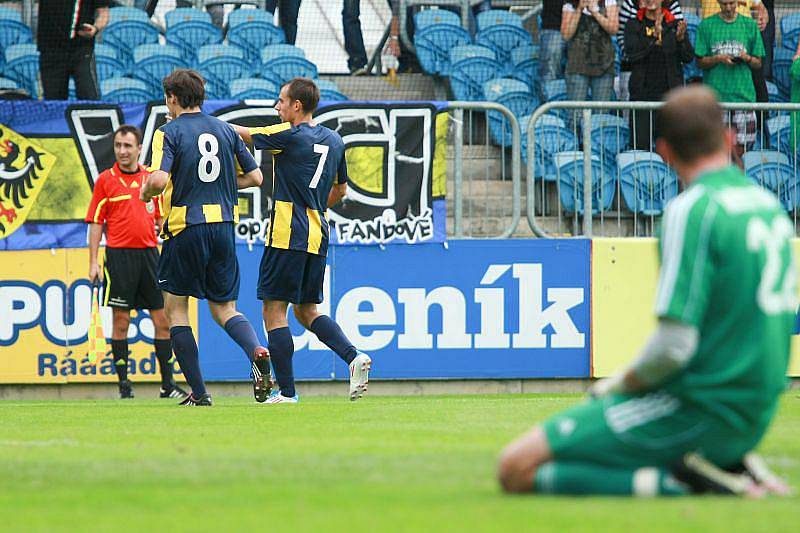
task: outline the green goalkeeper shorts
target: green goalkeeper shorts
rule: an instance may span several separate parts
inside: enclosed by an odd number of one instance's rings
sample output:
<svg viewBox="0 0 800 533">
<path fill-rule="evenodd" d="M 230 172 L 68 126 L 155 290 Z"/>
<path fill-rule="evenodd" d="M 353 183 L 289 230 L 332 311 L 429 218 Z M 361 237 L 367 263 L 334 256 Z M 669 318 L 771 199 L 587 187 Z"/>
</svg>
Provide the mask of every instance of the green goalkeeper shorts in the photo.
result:
<svg viewBox="0 0 800 533">
<path fill-rule="evenodd" d="M 589 400 L 552 417 L 543 424 L 554 460 L 566 462 L 586 462 L 613 467 L 637 468 L 644 466 L 657 466 L 669 468 L 688 452 L 695 451 L 721 467 L 731 466 L 740 460 L 744 454 L 755 447 L 765 432 L 767 425 L 742 433 L 693 406 L 684 404 L 681 400 L 661 390 L 642 396 L 612 395 L 605 398 Z"/>
</svg>

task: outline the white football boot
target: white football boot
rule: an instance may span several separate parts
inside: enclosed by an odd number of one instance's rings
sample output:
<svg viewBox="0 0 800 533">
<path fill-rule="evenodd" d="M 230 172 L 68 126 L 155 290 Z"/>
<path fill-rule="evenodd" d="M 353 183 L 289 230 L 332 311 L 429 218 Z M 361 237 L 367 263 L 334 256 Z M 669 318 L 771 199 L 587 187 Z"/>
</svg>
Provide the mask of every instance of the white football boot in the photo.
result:
<svg viewBox="0 0 800 533">
<path fill-rule="evenodd" d="M 371 359 L 366 353 L 358 352 L 358 356 L 349 364 L 350 374 L 350 381 L 349 396 L 351 401 L 355 401 L 363 396 L 367 391 L 369 379 L 369 374 L 371 367 Z"/>
</svg>

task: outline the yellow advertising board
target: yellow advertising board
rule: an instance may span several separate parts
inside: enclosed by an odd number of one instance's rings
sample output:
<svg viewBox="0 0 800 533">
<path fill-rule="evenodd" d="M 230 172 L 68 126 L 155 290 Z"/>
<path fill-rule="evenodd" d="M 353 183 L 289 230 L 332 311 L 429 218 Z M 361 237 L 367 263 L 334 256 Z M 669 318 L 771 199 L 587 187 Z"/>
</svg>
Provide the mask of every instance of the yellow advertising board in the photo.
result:
<svg viewBox="0 0 800 533">
<path fill-rule="evenodd" d="M 89 347 L 88 338 L 91 310 L 91 286 L 86 277 L 88 266 L 88 248 L 3 252 L 0 264 L 0 383 L 116 382 L 110 351 L 93 366 L 87 356 Z M 153 348 L 154 327 L 148 313 L 133 311 L 128 336 L 130 354 L 129 359 L 129 373 L 133 381 L 159 381 L 158 365 Z M 110 308 L 104 307 L 101 311 L 103 330 L 110 336 L 112 321 Z M 190 320 L 197 333 L 197 302 L 191 301 L 190 306 Z M 180 372 L 176 364 L 173 370 Z"/>
<path fill-rule="evenodd" d="M 657 240 L 621 238 L 617 239 L 594 239 L 592 251 L 592 376 L 597 377 L 607 377 L 633 359 L 656 326 L 656 321 L 653 313 L 658 271 Z M 800 376 L 800 336 L 794 336 L 792 346 L 792 361 L 789 371 L 790 376 Z M 800 254 L 800 241 L 795 241 L 795 252 Z"/>
</svg>

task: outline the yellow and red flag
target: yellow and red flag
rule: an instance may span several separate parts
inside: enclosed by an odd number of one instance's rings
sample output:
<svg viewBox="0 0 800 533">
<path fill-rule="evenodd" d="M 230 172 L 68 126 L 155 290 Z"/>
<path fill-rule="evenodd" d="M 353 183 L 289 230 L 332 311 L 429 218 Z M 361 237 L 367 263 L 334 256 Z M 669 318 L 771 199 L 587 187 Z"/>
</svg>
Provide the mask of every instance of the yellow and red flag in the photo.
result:
<svg viewBox="0 0 800 533">
<path fill-rule="evenodd" d="M 90 325 L 88 332 L 88 358 L 90 363 L 94 365 L 106 355 L 107 351 L 107 344 L 99 309 L 99 285 L 95 284 L 92 289 Z"/>
</svg>

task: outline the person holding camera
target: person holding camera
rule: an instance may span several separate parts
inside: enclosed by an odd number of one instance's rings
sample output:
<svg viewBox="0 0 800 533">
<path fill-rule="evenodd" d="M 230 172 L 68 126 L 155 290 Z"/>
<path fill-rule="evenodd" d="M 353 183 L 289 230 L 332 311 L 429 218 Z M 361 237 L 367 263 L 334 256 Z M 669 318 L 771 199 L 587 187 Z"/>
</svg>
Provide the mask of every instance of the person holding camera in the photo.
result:
<svg viewBox="0 0 800 533">
<path fill-rule="evenodd" d="M 96 36 L 109 22 L 109 0 L 41 0 L 39 6 L 37 40 L 40 57 L 40 74 L 45 100 L 67 100 L 70 76 L 75 80 L 77 98 L 81 100 L 99 100 L 99 92 L 94 55 L 94 41 Z"/>
<path fill-rule="evenodd" d="M 733 102 L 756 103 L 756 94 L 751 72 L 761 69 L 765 51 L 758 24 L 751 18 L 740 15 L 737 11 L 738 4 L 737 0 L 718 0 L 720 12 L 703 20 L 697 31 L 696 54 L 698 58 L 698 65 L 704 72 L 704 81 L 717 92 L 720 102 Z M 735 157 L 740 157 L 756 140 L 757 123 L 755 111 L 736 111 L 726 115 L 729 124 L 735 129 L 737 136 Z"/>
<path fill-rule="evenodd" d="M 683 64 L 691 62 L 694 57 L 694 50 L 687 36 L 687 23 L 683 20 L 678 20 L 667 8 L 663 7 L 662 0 L 641 0 L 639 9 L 634 17 L 627 22 L 625 32 L 625 55 L 630 63 L 631 71 L 629 89 L 632 101 L 661 101 L 665 94 L 684 84 Z M 652 151 L 654 138 L 653 127 L 659 122 L 655 116 L 651 120 L 649 111 L 633 111 L 632 118 L 633 145 L 635 149 Z"/>
</svg>

